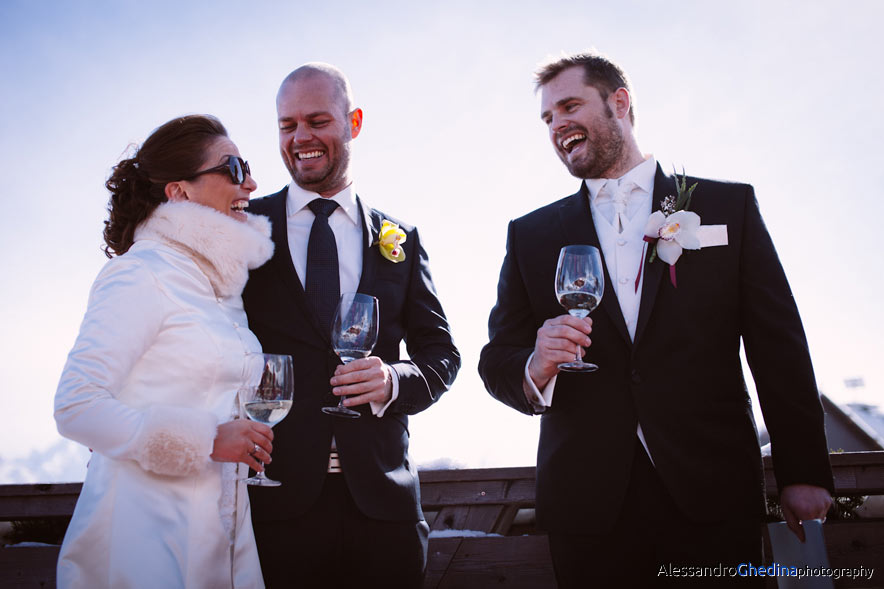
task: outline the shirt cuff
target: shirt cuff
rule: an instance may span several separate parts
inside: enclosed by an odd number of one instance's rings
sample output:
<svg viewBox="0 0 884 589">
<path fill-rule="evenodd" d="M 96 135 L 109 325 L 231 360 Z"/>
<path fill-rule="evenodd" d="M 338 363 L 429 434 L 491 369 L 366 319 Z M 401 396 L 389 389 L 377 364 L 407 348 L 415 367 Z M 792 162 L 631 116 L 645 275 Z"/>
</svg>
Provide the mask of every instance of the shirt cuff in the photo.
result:
<svg viewBox="0 0 884 589">
<path fill-rule="evenodd" d="M 383 417 L 385 412 L 390 405 L 398 398 L 399 388 L 398 374 L 391 366 L 384 364 L 384 368 L 390 375 L 392 390 L 392 394 L 391 398 L 387 403 L 383 404 L 379 402 L 370 402 L 372 414 L 377 417 Z"/>
<path fill-rule="evenodd" d="M 535 412 L 540 413 L 544 411 L 551 406 L 554 389 L 557 375 L 552 377 L 541 392 L 533 382 L 528 371 L 528 367 L 534 355 L 533 351 L 525 365 L 523 381 L 523 390 L 528 400 Z"/>
</svg>

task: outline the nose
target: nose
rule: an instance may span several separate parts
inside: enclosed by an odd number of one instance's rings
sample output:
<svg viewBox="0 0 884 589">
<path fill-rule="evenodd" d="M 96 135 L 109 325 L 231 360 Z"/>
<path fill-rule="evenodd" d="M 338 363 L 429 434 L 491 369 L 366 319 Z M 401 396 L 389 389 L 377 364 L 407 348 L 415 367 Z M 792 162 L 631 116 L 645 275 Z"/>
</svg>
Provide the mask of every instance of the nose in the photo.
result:
<svg viewBox="0 0 884 589">
<path fill-rule="evenodd" d="M 551 116 L 549 127 L 551 131 L 555 132 L 560 131 L 566 128 L 569 123 L 566 117 L 561 116 L 555 113 L 554 112 Z"/>
<path fill-rule="evenodd" d="M 312 139 L 312 135 L 310 132 L 309 126 L 305 124 L 300 124 L 295 128 L 293 135 L 293 143 L 304 143 L 308 142 Z"/>
<path fill-rule="evenodd" d="M 241 185 L 243 189 L 250 193 L 257 189 L 257 183 L 250 174 L 246 174 L 244 180 Z"/>
</svg>

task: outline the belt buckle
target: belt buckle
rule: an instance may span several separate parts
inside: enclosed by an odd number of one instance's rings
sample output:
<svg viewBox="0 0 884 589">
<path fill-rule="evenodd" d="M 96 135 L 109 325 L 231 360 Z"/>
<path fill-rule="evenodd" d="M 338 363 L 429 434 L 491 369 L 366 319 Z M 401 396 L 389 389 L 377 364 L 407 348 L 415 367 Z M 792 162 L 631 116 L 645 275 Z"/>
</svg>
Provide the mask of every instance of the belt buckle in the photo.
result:
<svg viewBox="0 0 884 589">
<path fill-rule="evenodd" d="M 329 454 L 329 461 L 327 471 L 329 473 L 341 473 L 342 471 L 338 452 L 332 450 Z"/>
</svg>

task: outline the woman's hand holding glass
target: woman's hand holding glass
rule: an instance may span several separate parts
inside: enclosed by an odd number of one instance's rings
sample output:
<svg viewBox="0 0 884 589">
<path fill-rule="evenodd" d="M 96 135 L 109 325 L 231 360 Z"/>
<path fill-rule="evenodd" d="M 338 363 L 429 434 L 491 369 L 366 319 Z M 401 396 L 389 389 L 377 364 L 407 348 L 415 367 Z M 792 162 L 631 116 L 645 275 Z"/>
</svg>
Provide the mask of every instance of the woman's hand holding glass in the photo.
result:
<svg viewBox="0 0 884 589">
<path fill-rule="evenodd" d="M 239 419 L 222 424 L 218 426 L 211 459 L 217 462 L 241 462 L 257 472 L 263 471 L 263 463 L 269 463 L 271 459 L 273 433 L 271 428 L 264 424 L 243 419 Z"/>
<path fill-rule="evenodd" d="M 293 364 L 291 356 L 285 355 L 263 353 L 249 355 L 247 382 L 254 383 L 239 390 L 239 399 L 241 408 L 246 417 L 251 421 L 271 427 L 286 417 L 293 403 Z M 280 486 L 280 482 L 267 478 L 262 468 L 254 470 L 259 474 L 244 480 L 248 485 L 273 487 Z M 254 451 L 259 453 L 259 448 L 256 444 Z"/>
</svg>

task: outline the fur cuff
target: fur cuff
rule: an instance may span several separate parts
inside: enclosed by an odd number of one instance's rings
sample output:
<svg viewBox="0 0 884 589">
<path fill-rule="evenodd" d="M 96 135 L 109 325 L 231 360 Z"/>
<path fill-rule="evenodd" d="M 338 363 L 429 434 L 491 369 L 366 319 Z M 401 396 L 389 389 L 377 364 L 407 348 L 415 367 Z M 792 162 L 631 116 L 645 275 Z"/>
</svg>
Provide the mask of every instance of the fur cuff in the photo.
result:
<svg viewBox="0 0 884 589">
<path fill-rule="evenodd" d="M 162 475 L 179 476 L 195 475 L 201 472 L 210 461 L 217 429 L 217 419 L 213 413 L 197 409 L 164 405 L 148 407 L 145 411 L 145 418 L 140 435 L 140 448 L 135 457 L 136 461 L 146 470 Z"/>
</svg>

